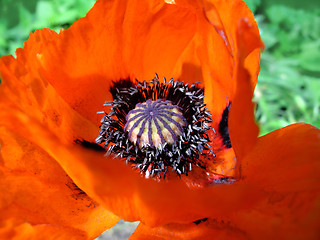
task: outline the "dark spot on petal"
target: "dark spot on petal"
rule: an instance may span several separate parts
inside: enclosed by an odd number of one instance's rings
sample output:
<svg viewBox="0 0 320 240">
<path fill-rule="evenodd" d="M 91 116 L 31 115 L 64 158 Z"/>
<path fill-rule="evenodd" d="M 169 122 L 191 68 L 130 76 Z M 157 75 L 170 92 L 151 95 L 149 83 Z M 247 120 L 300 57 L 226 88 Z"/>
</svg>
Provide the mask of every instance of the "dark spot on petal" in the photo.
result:
<svg viewBox="0 0 320 240">
<path fill-rule="evenodd" d="M 207 221 L 209 219 L 207 218 L 202 218 L 204 219 L 200 219 L 193 222 L 194 224 L 199 225 L 199 224 Z"/>
<path fill-rule="evenodd" d="M 105 149 L 101 146 L 99 144 L 91 142 L 84 140 L 77 139 L 77 140 L 73 141 L 77 144 L 78 144 L 87 149 L 90 149 L 94 151 L 101 152 L 105 152 Z"/>
<path fill-rule="evenodd" d="M 232 147 L 229 135 L 228 121 L 228 117 L 231 104 L 230 102 L 223 112 L 222 117 L 222 118 L 219 124 L 219 128 L 218 130 L 222 138 L 223 142 L 223 143 L 227 148 L 231 148 Z"/>
<path fill-rule="evenodd" d="M 73 182 L 69 182 L 65 184 L 67 185 L 66 186 L 70 189 L 76 194 L 74 195 L 83 196 L 87 196 L 85 192 L 81 189 Z"/>
<path fill-rule="evenodd" d="M 81 201 L 81 203 L 83 207 L 76 209 L 81 212 L 84 207 L 94 209 L 97 205 L 98 204 L 94 201 L 81 189 L 70 179 L 64 184 L 71 190 L 71 194 L 70 196 L 77 201 Z"/>
</svg>

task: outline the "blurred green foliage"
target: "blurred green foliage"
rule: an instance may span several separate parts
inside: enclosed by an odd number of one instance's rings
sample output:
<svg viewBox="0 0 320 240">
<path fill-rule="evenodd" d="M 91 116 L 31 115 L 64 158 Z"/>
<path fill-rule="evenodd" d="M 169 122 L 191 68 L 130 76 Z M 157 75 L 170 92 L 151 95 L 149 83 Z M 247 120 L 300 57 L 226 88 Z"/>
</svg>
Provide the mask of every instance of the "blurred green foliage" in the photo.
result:
<svg viewBox="0 0 320 240">
<path fill-rule="evenodd" d="M 295 1 L 270 1 L 248 0 L 248 5 L 254 13 L 260 29 L 261 35 L 266 47 L 261 59 L 261 70 L 257 87 L 255 93 L 255 100 L 257 104 L 256 116 L 260 126 L 260 134 L 264 134 L 292 123 L 299 122 L 304 122 L 309 123 L 319 128 L 320 126 L 320 14 L 320 4 L 316 1 L 311 1 L 306 4 Z"/>
<path fill-rule="evenodd" d="M 68 28 L 76 19 L 83 17 L 94 4 L 95 0 L 19 0 L 0 0 L 0 56 L 14 53 L 15 49 L 23 46 L 23 43 L 34 30 L 47 27 L 59 32 L 61 28 Z"/>
<path fill-rule="evenodd" d="M 307 122 L 320 128 L 320 8 L 318 0 L 311 0 L 303 2 L 296 0 L 247 0 L 245 1 L 254 13 L 260 29 L 262 38 L 265 44 L 266 48 L 262 55 L 259 81 L 255 93 L 255 99 L 257 103 L 256 116 L 261 129 L 261 135 L 295 122 Z M 67 28 L 77 19 L 85 15 L 96 0 L 14 0 L 0 0 L 0 55 L 14 54 L 15 49 L 23 46 L 23 42 L 27 39 L 30 33 L 36 29 L 47 27 L 58 31 L 62 28 Z"/>
</svg>

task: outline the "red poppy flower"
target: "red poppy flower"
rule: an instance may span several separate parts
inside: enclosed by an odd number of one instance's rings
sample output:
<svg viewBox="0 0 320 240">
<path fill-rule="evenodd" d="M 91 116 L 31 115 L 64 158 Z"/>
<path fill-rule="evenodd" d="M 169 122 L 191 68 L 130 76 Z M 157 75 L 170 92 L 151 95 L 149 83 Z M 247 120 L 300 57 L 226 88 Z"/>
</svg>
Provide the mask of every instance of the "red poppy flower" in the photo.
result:
<svg viewBox="0 0 320 240">
<path fill-rule="evenodd" d="M 0 86 L 0 148 L 1 224 L 0 237 L 7 239 L 36 239 L 50 236 L 54 239 L 92 239 L 121 219 L 141 222 L 131 239 L 213 239 L 266 239 L 272 237 L 283 239 L 318 239 L 320 226 L 320 165 L 319 130 L 307 124 L 295 124 L 258 138 L 258 128 L 254 121 L 252 97 L 259 70 L 259 58 L 262 45 L 253 15 L 242 1 L 156 1 L 113 1 L 99 0 L 86 17 L 74 23 L 72 27 L 58 34 L 48 29 L 39 30 L 32 34 L 22 49 L 16 51 L 17 57 L 8 56 L 0 58 L 0 70 L 2 82 Z M 199 89 L 204 86 L 204 102 L 212 115 L 210 126 L 216 129 L 216 134 L 208 129 L 209 146 L 214 153 L 199 154 L 199 159 L 187 160 L 193 167 L 187 170 L 181 166 L 182 174 L 170 171 L 173 167 L 168 165 L 166 178 L 146 177 L 150 166 L 143 170 L 133 163 L 125 164 L 123 159 L 108 155 L 97 149 L 93 143 L 98 136 L 101 116 L 95 113 L 102 110 L 103 102 L 113 100 L 109 89 L 121 79 L 151 80 L 155 74 L 190 84 L 198 83 Z"/>
</svg>

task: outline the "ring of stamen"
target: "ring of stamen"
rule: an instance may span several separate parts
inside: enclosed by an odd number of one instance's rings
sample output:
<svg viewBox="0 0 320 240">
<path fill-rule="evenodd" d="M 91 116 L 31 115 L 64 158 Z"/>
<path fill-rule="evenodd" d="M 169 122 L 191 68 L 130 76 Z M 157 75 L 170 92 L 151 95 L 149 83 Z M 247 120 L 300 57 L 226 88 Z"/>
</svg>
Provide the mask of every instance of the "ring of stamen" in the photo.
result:
<svg viewBox="0 0 320 240">
<path fill-rule="evenodd" d="M 189 85 L 182 82 L 170 80 L 171 81 L 161 83 L 157 76 L 153 80 L 133 83 L 131 80 L 121 80 L 114 83 L 110 90 L 114 100 L 105 103 L 111 107 L 110 112 L 105 114 L 101 121 L 99 136 L 96 140 L 97 143 L 103 143 L 108 154 L 125 159 L 127 163 L 132 165 L 138 168 L 148 176 L 165 176 L 169 167 L 179 175 L 186 174 L 193 169 L 193 165 L 203 168 L 207 167 L 200 159 L 200 155 L 205 154 L 215 156 L 208 143 L 210 142 L 207 131 L 210 129 L 211 115 L 207 110 L 203 101 L 204 97 L 204 90 L 196 86 L 196 84 Z"/>
</svg>

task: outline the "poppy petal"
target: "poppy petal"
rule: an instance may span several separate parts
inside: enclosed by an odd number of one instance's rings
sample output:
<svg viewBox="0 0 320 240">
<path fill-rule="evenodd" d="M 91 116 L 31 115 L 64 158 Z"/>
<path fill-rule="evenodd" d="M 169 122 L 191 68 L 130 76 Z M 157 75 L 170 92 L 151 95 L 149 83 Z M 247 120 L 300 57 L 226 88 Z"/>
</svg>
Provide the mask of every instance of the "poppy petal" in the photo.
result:
<svg viewBox="0 0 320 240">
<path fill-rule="evenodd" d="M 252 205 L 250 210 L 241 210 L 219 219 L 202 219 L 189 224 L 170 224 L 158 227 L 152 228 L 141 223 L 130 239 L 166 239 L 212 239 L 213 235 L 215 239 L 269 239 L 273 238 L 286 239 L 318 239 L 320 234 L 320 189 L 319 185 L 320 179 L 320 130 L 306 124 L 297 124 L 278 130 L 260 138 L 253 150 L 243 161 L 243 177 L 245 182 L 252 182 L 256 184 L 255 188 L 259 188 L 266 193 L 266 198 Z"/>
<path fill-rule="evenodd" d="M 46 43 L 42 41 L 37 41 L 51 34 L 51 31 L 44 29 L 32 34 L 24 49 L 17 49 L 17 56 L 16 60 L 13 56 L 5 56 L 0 59 L 1 84 L 0 87 L 0 104 L 22 110 L 27 113 L 29 113 L 40 122 L 47 127 L 48 131 L 54 132 L 60 139 L 64 143 L 71 143 L 77 139 L 86 139 L 90 140 L 95 139 L 99 128 L 91 122 L 83 117 L 69 106 L 57 93 L 53 87 L 46 81 L 38 71 L 39 63 L 37 54 L 31 52 Z M 35 46 L 33 48 L 29 44 Z"/>
<path fill-rule="evenodd" d="M 267 185 L 269 181 L 263 182 L 255 173 L 256 169 L 248 167 L 257 155 L 249 155 L 251 150 L 255 149 L 257 132 L 254 122 L 251 101 L 254 79 L 256 67 L 250 68 L 250 63 L 254 57 L 248 60 L 252 53 L 256 54 L 257 42 L 249 48 L 240 42 L 252 37 L 252 27 L 244 21 L 238 21 L 239 27 L 238 45 L 240 50 L 234 73 L 231 70 L 231 76 L 235 75 L 237 80 L 236 90 L 230 118 L 230 131 L 235 132 L 231 137 L 236 150 L 243 164 L 242 173 L 246 178 L 232 184 L 215 184 L 204 189 L 191 189 L 177 178 L 169 181 L 157 182 L 152 179 L 145 179 L 120 161 L 104 157 L 102 153 L 91 151 L 72 143 L 75 137 L 87 136 L 90 141 L 97 127 L 72 110 L 77 109 L 84 116 L 94 121 L 92 110 L 80 103 L 84 99 L 93 106 L 94 101 L 90 103 L 90 97 L 93 93 L 79 95 L 73 99 L 72 109 L 57 95 L 52 86 L 47 84 L 46 79 L 54 85 L 54 80 L 46 75 L 50 66 L 46 51 L 53 51 L 54 47 L 46 49 L 42 52 L 35 52 L 30 55 L 36 66 L 32 66 L 32 61 L 23 68 L 26 59 L 30 50 L 25 53 L 21 50 L 17 51 L 19 67 L 14 66 L 12 57 L 4 58 L 0 68 L 2 72 L 3 82 L 0 111 L 0 123 L 15 133 L 20 135 L 34 143 L 46 152 L 50 157 L 58 162 L 79 187 L 85 190 L 87 194 L 118 215 L 128 220 L 139 220 L 151 226 L 166 224 L 171 222 L 188 223 L 200 218 L 211 217 L 231 216 L 235 213 L 232 219 L 244 229 L 253 229 L 254 224 L 250 214 L 256 215 L 262 226 L 268 204 L 262 199 L 268 199 L 269 194 L 264 189 L 277 184 L 274 176 L 269 179 L 265 174 L 264 180 L 268 180 L 273 184 Z M 46 118 L 47 111 L 42 107 L 49 103 L 52 111 L 68 118 L 64 131 L 67 133 L 59 137 L 59 129 L 52 117 Z M 41 38 L 49 39 L 49 33 L 58 36 L 45 29 L 34 34 L 32 39 L 36 43 L 42 42 Z M 300 199 L 311 199 L 313 203 L 318 199 L 317 193 L 313 192 Z M 289 168 L 285 175 L 297 182 L 293 169 Z M 264 152 L 271 153 L 275 148 L 270 139 Z M 102 77 L 103 88 L 107 88 L 110 83 L 110 79 Z M 241 109 L 247 109 L 248 118 L 241 118 Z M 264 159 L 259 169 L 264 170 L 264 166 L 270 166 L 268 161 Z M 57 87 L 59 93 L 69 104 L 71 100 L 64 96 L 63 91 Z M 287 185 L 283 184 L 278 191 L 282 194 L 281 189 L 287 187 L 295 189 L 294 185 Z M 248 141 L 240 141 L 246 134 L 244 130 L 249 131 Z M 307 144 L 311 149 L 311 160 L 315 157 L 313 146 Z M 60 78 L 68 80 L 67 74 L 63 72 Z M 117 69 L 113 71 L 121 76 L 122 69 Z M 302 154 L 302 149 L 297 147 L 297 155 Z M 33 74 L 28 77 L 24 74 L 30 70 Z M 18 75 L 16 83 L 11 75 Z M 302 166 L 305 171 L 310 174 L 310 169 Z M 299 138 L 306 139 L 307 135 L 302 134 Z M 243 227 L 242 217 L 248 225 Z M 272 225 L 272 215 L 267 222 Z M 294 146 L 289 145 L 288 149 L 295 150 Z M 39 67 L 41 74 L 34 73 Z M 36 112 L 32 117 L 29 113 L 35 110 Z M 84 81 L 82 88 L 89 84 Z M 258 227 L 254 234 L 262 230 Z M 240 123 L 243 129 L 237 129 Z M 244 146 L 244 142 L 248 142 L 248 147 Z M 312 229 L 316 225 L 311 221 Z M 311 190 L 316 187 L 311 183 Z M 255 209 L 262 209 L 258 214 Z M 288 229 L 294 225 L 287 224 Z M 30 99 L 30 91 L 34 93 Z M 16 94 L 13 89 L 19 89 Z M 286 159 L 286 165 L 291 163 Z M 58 104 L 53 101 L 56 97 Z M 42 91 L 35 91 L 38 87 Z M 237 118 L 243 122 L 238 123 Z M 303 185 L 298 181 L 298 186 Z M 83 62 L 78 66 L 84 66 Z M 89 129 L 88 133 L 83 129 Z M 255 150 L 255 154 L 261 153 Z M 286 170 L 284 165 L 281 169 Z M 307 177 L 303 174 L 298 176 Z M 44 96 L 49 96 L 47 100 Z"/>
<path fill-rule="evenodd" d="M 214 116 L 220 116 L 224 109 L 228 104 L 234 88 L 233 74 L 234 62 L 239 50 L 234 42 L 237 23 L 242 17 L 248 18 L 250 23 L 255 24 L 255 30 L 258 30 L 252 14 L 242 1 L 223 3 L 223 1 L 203 2 L 178 1 L 174 4 L 167 4 L 163 1 L 104 1 L 100 0 L 96 3 L 86 17 L 76 22 L 68 30 L 62 31 L 59 35 L 51 33 L 51 41 L 44 39 L 46 47 L 36 51 L 41 59 L 41 67 L 43 76 L 51 83 L 65 101 L 84 116 L 98 124 L 100 118 L 96 114 L 101 108 L 105 100 L 111 100 L 109 89 L 112 82 L 124 78 L 130 77 L 134 79 L 145 80 L 152 79 L 155 73 L 168 78 L 173 78 L 188 82 L 205 82 L 207 103 Z M 249 64 L 255 72 L 257 65 L 256 58 Z M 252 85 L 254 86 L 257 79 L 255 78 Z"/>
<path fill-rule="evenodd" d="M 229 126 L 231 143 L 236 154 L 238 160 L 245 156 L 256 143 L 259 131 L 258 127 L 255 121 L 254 110 L 254 105 L 252 101 L 254 88 L 253 84 L 257 78 L 259 70 L 259 61 L 252 67 L 247 68 L 250 64 L 259 54 L 258 50 L 263 47 L 260 37 L 259 32 L 256 31 L 256 24 L 252 24 L 245 18 L 238 21 L 237 40 L 237 44 L 239 48 L 238 56 L 238 60 L 236 63 L 234 76 L 236 80 L 236 91 L 231 106 L 229 120 Z"/>
<path fill-rule="evenodd" d="M 280 190 L 283 186 L 280 185 L 283 183 L 288 184 L 292 184 L 292 190 L 301 190 L 315 187 L 316 182 L 320 181 L 320 175 L 318 174 L 320 169 L 320 130 L 313 126 L 303 123 L 299 123 L 297 124 L 293 124 L 270 133 L 259 138 L 255 147 L 242 161 L 242 170 L 245 177 L 253 181 L 258 181 L 260 185 L 263 181 L 267 185 L 272 186 L 269 184 L 273 183 L 274 187 L 278 186 Z M 305 183 L 302 185 L 297 185 L 298 182 Z M 270 153 L 269 149 L 275 149 Z M 286 189 L 289 190 L 287 185 Z"/>
<path fill-rule="evenodd" d="M 254 205 L 250 211 L 241 211 L 236 214 L 234 220 L 238 226 L 246 231 L 251 233 L 253 239 L 263 236 L 269 240 L 275 233 L 278 239 L 318 239 L 320 235 L 320 144 L 320 130 L 310 125 L 301 123 L 292 125 L 275 131 L 259 138 L 256 145 L 252 150 L 242 161 L 241 167 L 244 181 L 256 184 L 255 188 L 261 188 L 266 194 L 266 198 L 258 204 Z"/>
<path fill-rule="evenodd" d="M 0 124 L 9 128 L 35 143 L 43 149 L 58 162 L 79 187 L 84 190 L 91 197 L 103 205 L 108 209 L 125 220 L 133 221 L 140 220 L 149 225 L 153 226 L 171 222 L 171 221 L 182 222 L 191 222 L 195 220 L 209 216 L 216 216 L 227 215 L 239 209 L 247 209 L 252 203 L 262 197 L 260 195 L 254 196 L 249 201 L 245 201 L 248 194 L 254 192 L 249 184 L 236 183 L 234 184 L 216 184 L 206 188 L 198 188 L 190 189 L 181 179 L 176 176 L 167 181 L 158 182 L 153 179 L 146 179 L 136 172 L 131 169 L 132 168 L 119 160 L 105 157 L 103 153 L 95 151 L 89 151 L 81 146 L 73 145 L 64 145 L 56 135 L 49 131 L 35 119 L 27 114 L 16 109 L 10 110 L 10 107 L 0 105 Z M 16 129 L 16 125 L 29 127 Z"/>
<path fill-rule="evenodd" d="M 267 221 L 272 226 L 274 218 L 281 218 L 278 222 L 285 226 L 290 226 L 293 221 L 297 221 L 297 216 L 302 218 L 297 222 L 305 225 L 304 221 L 308 216 L 311 220 L 309 226 L 314 227 L 317 223 L 313 220 L 319 218 L 319 210 L 316 204 L 319 199 L 319 157 L 319 130 L 308 125 L 295 125 L 274 132 L 259 139 L 256 147 L 243 161 L 243 179 L 237 183 L 226 185 L 217 185 L 203 189 L 189 189 L 181 181 L 172 179 L 170 183 L 164 182 L 157 182 L 151 179 L 145 179 L 135 173 L 126 165 L 114 159 L 106 159 L 94 152 L 84 152 L 79 148 L 73 148 L 69 149 L 62 147 L 60 142 L 54 136 L 48 136 L 46 131 L 31 122 L 27 123 L 33 126 L 24 133 L 34 139 L 35 133 L 42 139 L 41 145 L 51 154 L 55 156 L 73 179 L 92 196 L 118 215 L 128 220 L 140 220 L 146 224 L 153 226 L 171 222 L 187 223 L 206 217 L 222 218 L 229 217 L 236 226 L 244 231 L 251 232 L 252 228 L 257 228 L 252 234 L 263 231 L 262 227 L 254 226 L 255 222 L 249 215 L 256 216 L 262 221 Z M 298 198 L 310 201 L 299 201 L 298 210 L 286 215 L 293 206 L 286 202 L 291 200 L 294 193 Z M 281 215 L 277 216 L 269 213 L 281 212 Z M 26 120 L 20 118 L 20 125 Z M 280 201 L 280 203 L 273 205 L 274 201 Z M 275 150 L 280 147 L 279 155 Z M 281 196 L 285 196 L 283 204 Z M 287 210 L 283 207 L 288 204 Z"/>
<path fill-rule="evenodd" d="M 26 239 L 35 240 L 40 239 L 38 240 L 45 239 L 59 239 L 84 240 L 88 238 L 83 231 L 70 228 L 66 227 L 57 226 L 46 224 L 41 224 L 33 225 L 23 220 L 19 222 L 15 219 L 10 219 L 3 222 L 2 220 L 1 224 L 0 235 L 1 239 L 7 239 L 5 240 L 16 239 Z"/>
<path fill-rule="evenodd" d="M 161 76 L 172 77 L 171 73 L 179 57 L 194 35 L 195 29 L 195 17 L 193 13 L 182 8 L 166 4 L 162 1 L 107 1 L 99 0 L 89 12 L 86 17 L 76 22 L 68 29 L 55 36 L 55 40 L 46 45 L 39 53 L 41 57 L 43 74 L 65 101 L 84 116 L 93 121 L 98 125 L 100 116 L 95 113 L 100 110 L 105 100 L 111 100 L 109 89 L 112 82 L 129 77 L 133 79 L 148 80 L 152 79 L 157 72 Z"/>
<path fill-rule="evenodd" d="M 28 225 L 19 225 L 27 221 L 37 228 L 30 229 L 30 234 L 43 228 L 41 224 L 50 224 L 54 227 L 49 227 L 49 231 L 55 227 L 60 231 L 74 231 L 79 233 L 83 236 L 96 236 L 109 227 L 115 224 L 120 219 L 108 212 L 76 188 L 72 181 L 52 157 L 48 155 L 45 151 L 24 138 L 19 132 L 24 132 L 28 125 L 20 125 L 14 119 L 10 119 L 21 111 L 25 111 L 27 119 L 31 115 L 49 131 L 58 136 L 61 144 L 69 143 L 81 137 L 94 138 L 98 128 L 89 121 L 83 118 L 62 100 L 55 91 L 41 76 L 37 70 L 37 61 L 25 62 L 25 58 L 32 56 L 20 49 L 17 52 L 17 60 L 10 56 L 2 57 L 0 61 L 0 68 L 2 81 L 0 87 L 0 107 L 3 114 L 1 121 L 1 151 L 2 157 L 1 166 L 2 176 L 1 181 L 5 194 L 1 195 L 5 202 L 1 207 L 6 216 L 2 221 L 13 218 L 11 226 L 19 228 L 21 227 L 29 229 Z M 48 30 L 38 31 L 39 35 L 35 34 L 33 40 L 37 41 L 43 34 L 48 36 L 52 32 Z M 16 205 L 26 207 L 21 214 Z M 35 44 L 35 48 L 25 48 L 33 51 L 39 45 Z M 11 131 L 3 127 L 10 125 Z M 34 139 L 42 140 L 35 134 Z M 75 199 L 79 193 L 82 198 Z M 20 197 L 22 191 L 24 198 Z M 99 219 L 99 225 L 95 222 Z M 37 209 L 41 210 L 39 214 Z M 36 54 L 32 57 L 36 58 Z"/>
<path fill-rule="evenodd" d="M 94 238 L 115 224 L 120 219 L 106 210 L 86 195 L 83 191 L 79 189 L 52 157 L 40 148 L 13 132 L 1 126 L 0 131 L 1 154 L 0 155 L 0 188 L 2 193 L 0 199 L 0 209 L 1 213 L 0 220 L 1 227 L 0 234 L 0 239 L 42 239 L 43 236 L 56 236 L 74 239 L 83 239 Z"/>
<path fill-rule="evenodd" d="M 256 84 L 260 67 L 260 50 L 263 46 L 259 33 L 259 29 L 252 13 L 243 1 L 204 1 L 205 13 L 210 23 L 223 40 L 232 58 L 231 67 L 232 65 L 231 81 L 227 78 L 226 82 L 229 86 L 223 88 L 230 90 L 224 94 L 224 99 L 214 97 L 223 93 L 217 88 L 215 79 L 205 81 L 206 93 L 206 102 L 214 116 L 219 116 L 218 121 L 211 123 L 215 129 L 219 129 L 219 124 L 222 118 L 222 113 L 228 104 L 231 106 L 228 119 L 229 132 L 232 148 L 217 154 L 224 160 L 220 164 L 216 166 L 216 172 L 220 172 L 227 175 L 234 174 L 234 169 L 237 171 L 239 167 L 239 160 L 254 146 L 259 131 L 254 119 L 254 107 L 252 101 L 253 91 Z M 215 64 L 216 60 L 214 55 L 211 55 L 212 60 L 207 62 Z M 225 79 L 227 70 L 223 70 Z M 210 139 L 214 139 L 213 133 Z M 236 161 L 236 169 L 234 166 Z M 213 68 L 210 65 L 209 69 Z M 219 109 L 217 111 L 217 104 Z"/>
<path fill-rule="evenodd" d="M 157 240 L 167 240 L 171 239 L 184 240 L 208 240 L 215 239 L 219 240 L 230 239 L 230 240 L 235 239 L 235 240 L 248 239 L 246 235 L 242 232 L 232 226 L 228 223 L 222 223 L 215 220 L 207 219 L 202 219 L 189 224 L 169 224 L 164 226 L 152 228 L 141 223 L 140 223 L 135 231 L 128 240 L 146 240 L 151 238 Z"/>
<path fill-rule="evenodd" d="M 252 27 L 252 31 L 259 36 L 259 30 L 252 13 L 243 1 L 223 1 L 218 0 L 214 1 L 201 1 L 207 21 L 223 41 L 224 47 L 219 45 L 219 50 L 214 48 L 217 43 L 218 38 L 214 38 L 211 44 L 207 43 L 208 49 L 201 58 L 206 60 L 201 64 L 209 64 L 208 68 L 210 72 L 210 75 L 219 75 L 217 76 L 211 76 L 211 78 L 205 78 L 206 94 L 207 103 L 212 113 L 218 113 L 217 116 L 221 116 L 222 112 L 225 108 L 233 99 L 233 95 L 236 88 L 236 67 L 238 63 L 238 56 L 243 53 L 242 46 L 239 45 L 240 41 L 237 41 L 237 34 L 239 30 L 239 22 L 244 18 Z M 259 68 L 260 48 L 248 55 L 246 60 L 249 70 L 253 77 L 250 80 L 253 89 L 257 81 L 257 75 Z M 260 38 L 253 38 L 249 35 L 250 44 L 254 41 L 261 42 Z M 227 50 L 228 54 L 221 54 L 223 49 Z M 224 99 L 215 98 L 221 95 L 223 95 Z M 252 50 L 256 48 L 256 44 L 252 45 Z M 215 110 L 218 106 L 219 111 Z M 247 45 L 246 41 L 243 45 Z M 214 51 L 210 51 L 213 47 Z"/>
<path fill-rule="evenodd" d="M 49 153 L 53 158 L 57 160 L 77 184 L 96 200 L 118 215 L 128 220 L 141 220 L 151 225 L 156 225 L 172 221 L 189 222 L 203 217 L 224 215 L 240 208 L 247 208 L 252 203 L 241 201 L 248 191 L 252 191 L 249 186 L 238 183 L 231 185 L 219 185 L 210 187 L 206 189 L 191 189 L 178 179 L 174 179 L 169 182 L 158 183 L 153 180 L 144 179 L 135 173 L 121 162 L 105 158 L 100 154 L 88 151 L 72 145 L 74 140 L 81 137 L 93 142 L 93 135 L 98 132 L 97 128 L 74 111 L 79 107 L 89 111 L 88 105 L 94 105 L 89 98 L 87 104 L 82 103 L 84 94 L 77 95 L 75 89 L 68 89 L 69 79 L 63 75 L 67 70 L 60 76 L 53 74 L 63 70 L 55 69 L 56 71 L 47 70 L 54 66 L 47 54 L 52 54 L 52 59 L 55 58 L 57 35 L 53 31 L 43 30 L 33 33 L 23 49 L 17 51 L 17 61 L 10 57 L 3 58 L 1 67 L 3 82 L 1 88 L 3 92 L 2 97 L 3 104 L 0 112 L 2 124 L 35 143 Z M 225 46 L 224 41 L 212 27 L 202 11 L 199 25 L 205 24 L 200 29 L 199 35 L 207 31 L 208 36 L 204 42 L 210 45 L 210 40 L 216 40 L 214 46 Z M 111 84 L 105 79 L 101 79 L 86 89 L 88 82 L 79 86 L 85 91 L 99 87 L 106 89 L 107 85 L 100 85 L 100 80 L 106 84 Z M 69 103 L 71 102 L 61 93 L 64 91 L 74 98 L 75 104 L 71 104 L 72 109 L 59 97 L 53 88 L 47 81 L 57 88 L 58 93 Z M 64 50 L 66 59 L 68 54 L 76 54 L 68 44 L 64 45 L 61 41 L 59 45 Z M 221 60 L 227 60 L 225 64 L 229 69 L 231 58 L 226 56 L 229 52 L 223 50 L 219 55 Z M 225 73 L 219 71 L 221 83 L 226 84 L 232 77 L 232 71 L 230 70 L 225 83 L 222 77 Z M 85 79 L 89 76 L 81 72 L 87 70 L 82 69 L 79 73 L 70 70 L 71 76 L 76 75 L 76 79 L 83 74 Z M 71 42 L 72 34 L 68 35 L 67 30 L 60 34 L 65 37 L 65 42 Z M 61 131 L 57 120 L 65 119 L 66 128 Z M 80 23 L 88 20 L 81 20 L 77 23 L 79 29 L 90 26 Z M 59 89 L 53 81 L 64 81 L 61 85 L 64 90 Z M 90 115 L 80 111 L 81 114 L 89 118 L 94 109 L 90 109 Z M 179 10 L 185 9 L 193 11 L 190 7 L 178 6 Z M 85 65 L 79 54 L 80 67 Z M 109 72 L 116 75 L 120 72 L 117 69 Z M 150 207 L 156 205 L 160 206 L 151 212 Z M 71 59 L 66 66 L 72 68 Z M 50 79 L 50 72 L 56 79 Z M 28 113 L 38 111 L 32 116 Z M 96 68 L 95 64 L 91 64 L 92 69 Z M 97 13 L 98 17 L 105 13 Z M 49 111 L 52 117 L 47 117 Z M 99 4 L 106 4 L 104 0 Z M 49 106 L 49 110 L 42 106 Z M 196 16 L 200 15 L 197 9 Z M 208 33 L 212 31 L 213 37 Z M 17 124 L 22 128 L 16 128 Z M 251 201 L 257 201 L 253 197 Z M 176 211 L 179 207 L 182 211 Z M 89 83 L 93 79 L 89 78 Z M 206 58 L 201 61 L 205 62 Z"/>
<path fill-rule="evenodd" d="M 270 139 L 266 142 L 258 139 L 259 147 L 250 157 L 243 159 L 243 181 L 229 185 L 216 185 L 203 190 L 193 190 L 188 188 L 180 181 L 175 181 L 159 183 L 153 180 L 144 179 L 133 172 L 130 168 L 117 160 L 107 159 L 94 152 L 90 153 L 79 148 L 66 148 L 60 140 L 34 121 L 31 121 L 32 117 L 11 112 L 1 109 L 1 119 L 6 119 L 5 125 L 10 125 L 13 130 L 16 126 L 30 126 L 26 128 L 18 129 L 21 133 L 33 141 L 37 141 L 39 145 L 58 160 L 80 187 L 84 189 L 92 196 L 113 211 L 128 220 L 140 220 L 151 225 L 156 225 L 172 221 L 183 222 L 189 222 L 209 216 L 231 216 L 235 212 L 241 212 L 241 209 L 247 209 L 239 218 L 233 217 L 234 222 L 242 221 L 241 217 L 255 210 L 248 210 L 254 206 L 264 206 L 264 200 L 268 195 L 265 191 L 264 186 L 273 186 L 268 183 L 268 177 L 273 181 L 277 187 L 280 172 L 273 175 L 274 171 L 268 171 L 268 176 L 260 179 L 269 163 L 270 155 L 277 146 L 271 145 L 279 143 L 286 146 L 286 155 L 280 155 L 273 163 L 277 163 L 281 159 L 285 159 L 286 165 L 279 169 L 285 172 L 286 166 L 290 166 L 291 156 L 297 156 L 297 159 L 301 159 L 305 153 L 305 148 L 309 148 L 309 154 L 305 156 L 311 162 L 320 155 L 314 150 L 319 148 L 319 130 L 309 127 L 309 131 L 297 131 L 297 127 L 290 131 L 281 130 L 260 139 Z M 313 176 L 317 172 L 310 172 L 311 168 L 307 168 L 308 171 L 302 171 L 308 184 L 309 175 Z M 249 168 L 258 159 L 260 165 Z M 263 161 L 261 161 L 261 153 L 265 153 Z M 246 221 L 251 223 L 249 214 Z M 300 139 L 292 143 L 291 139 Z M 278 168 L 272 165 L 271 170 Z M 247 224 L 248 229 L 253 225 Z M 281 137 L 286 137 L 281 141 Z M 278 142 L 273 141 L 278 138 Z M 301 146 L 301 142 L 306 143 Z M 294 168 L 289 168 L 290 172 Z M 296 137 L 295 132 L 299 133 Z M 245 229 L 241 224 L 237 223 Z"/>
</svg>

